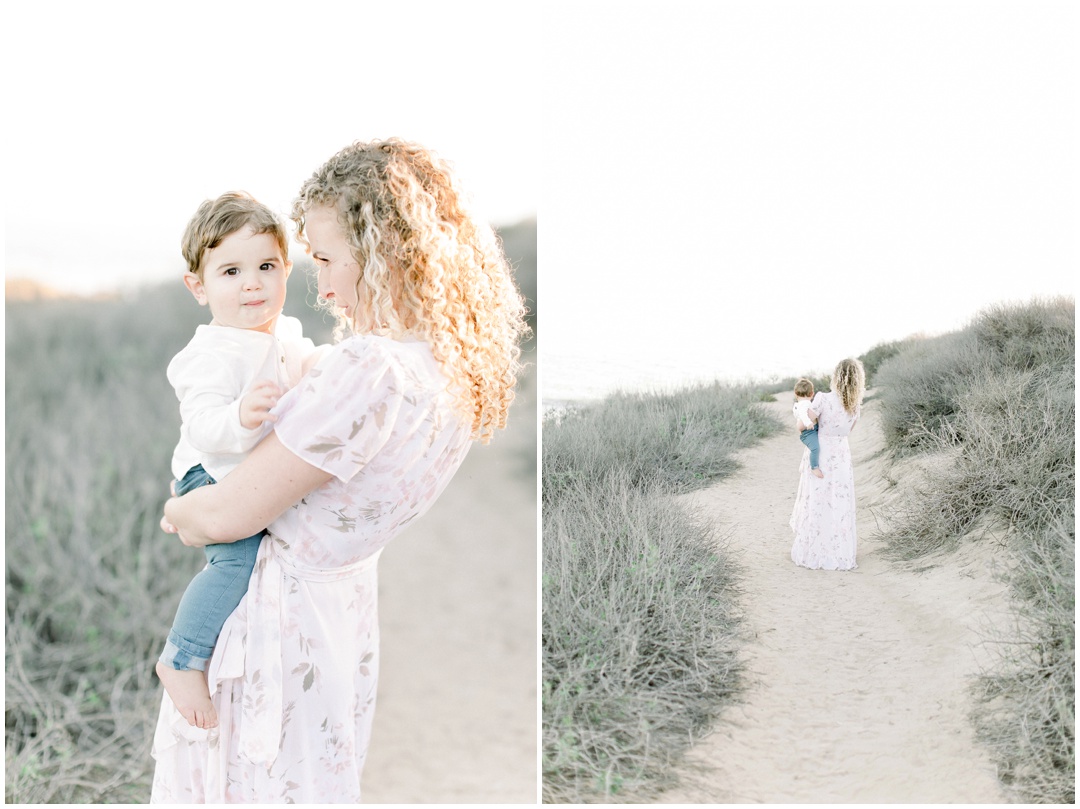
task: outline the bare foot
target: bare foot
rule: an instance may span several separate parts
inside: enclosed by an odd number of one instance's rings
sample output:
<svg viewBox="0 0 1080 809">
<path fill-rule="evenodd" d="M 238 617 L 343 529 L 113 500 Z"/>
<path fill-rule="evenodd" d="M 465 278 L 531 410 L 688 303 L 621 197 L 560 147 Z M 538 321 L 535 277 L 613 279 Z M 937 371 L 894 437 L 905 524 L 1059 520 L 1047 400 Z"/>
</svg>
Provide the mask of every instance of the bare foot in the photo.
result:
<svg viewBox="0 0 1080 809">
<path fill-rule="evenodd" d="M 156 672 L 177 709 L 192 726 L 207 729 L 217 727 L 218 719 L 210 698 L 205 672 L 197 670 L 177 670 L 165 665 L 159 661 L 156 665 Z"/>
<path fill-rule="evenodd" d="M 812 474 L 819 478 L 823 478 L 824 476 L 820 468 L 814 468 L 812 469 L 811 470 Z"/>
</svg>

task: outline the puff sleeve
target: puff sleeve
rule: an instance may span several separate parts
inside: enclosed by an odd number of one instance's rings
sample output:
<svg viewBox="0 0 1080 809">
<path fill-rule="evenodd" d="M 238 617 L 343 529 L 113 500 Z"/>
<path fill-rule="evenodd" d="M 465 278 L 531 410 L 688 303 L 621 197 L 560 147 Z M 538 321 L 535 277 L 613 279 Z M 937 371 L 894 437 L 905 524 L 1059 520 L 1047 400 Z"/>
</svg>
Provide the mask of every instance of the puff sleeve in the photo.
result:
<svg viewBox="0 0 1080 809">
<path fill-rule="evenodd" d="M 394 357 L 374 341 L 348 341 L 337 346 L 291 390 L 281 399 L 275 411 L 278 417 L 274 429 L 283 446 L 305 461 L 346 483 L 388 443 L 405 398 L 405 377 Z"/>
</svg>

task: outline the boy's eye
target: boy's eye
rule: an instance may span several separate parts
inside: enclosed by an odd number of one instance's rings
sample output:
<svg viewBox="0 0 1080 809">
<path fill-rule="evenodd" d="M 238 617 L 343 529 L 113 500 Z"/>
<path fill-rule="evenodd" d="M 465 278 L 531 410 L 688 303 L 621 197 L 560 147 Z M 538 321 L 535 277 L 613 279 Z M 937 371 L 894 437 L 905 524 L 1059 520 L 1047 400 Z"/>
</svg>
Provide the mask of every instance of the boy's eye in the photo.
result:
<svg viewBox="0 0 1080 809">
<path fill-rule="evenodd" d="M 260 265 L 260 269 L 266 271 L 273 270 L 275 265 L 271 262 L 267 262 Z"/>
<path fill-rule="evenodd" d="M 239 272 L 238 268 L 231 267 L 224 270 L 224 274 L 229 275 L 235 275 Z"/>
</svg>

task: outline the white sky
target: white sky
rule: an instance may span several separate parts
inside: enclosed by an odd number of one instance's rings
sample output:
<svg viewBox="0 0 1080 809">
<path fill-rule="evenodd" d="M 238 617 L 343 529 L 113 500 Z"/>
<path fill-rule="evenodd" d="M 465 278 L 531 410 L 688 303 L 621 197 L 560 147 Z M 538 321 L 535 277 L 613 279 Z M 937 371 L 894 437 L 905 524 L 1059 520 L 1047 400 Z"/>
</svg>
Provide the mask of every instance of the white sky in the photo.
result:
<svg viewBox="0 0 1080 809">
<path fill-rule="evenodd" d="M 544 396 L 558 399 L 574 369 L 614 361 L 628 380 L 631 367 L 729 376 L 825 369 L 884 340 L 958 328 L 987 303 L 1074 291 L 1077 266 L 1080 22 L 1077 4 L 1058 2 L 675 2 L 657 3 L 544 6 L 549 32 L 559 39 L 559 56 L 542 61 L 544 115 L 541 268 L 544 334 L 541 341 Z"/>
<path fill-rule="evenodd" d="M 286 214 L 299 185 L 326 159 L 352 141 L 397 136 L 423 143 L 454 164 L 481 217 L 503 225 L 538 213 L 538 16 L 534 4 L 487 2 L 277 2 L 46 2 L 5 4 L 3 52 L 6 274 L 31 277 L 62 289 L 86 292 L 160 281 L 183 270 L 178 244 L 185 224 L 203 199 L 241 188 Z"/>
<path fill-rule="evenodd" d="M 883 340 L 956 328 L 987 303 L 1074 291 L 1077 264 L 1080 14 L 1071 2 L 862 2 L 552 2 L 238 2 L 22 4 L 5 12 L 5 271 L 80 292 L 158 281 L 180 271 L 179 233 L 201 199 L 240 187 L 285 212 L 300 183 L 331 154 L 354 139 L 398 134 L 430 145 L 455 164 L 482 215 L 500 225 L 540 212 L 541 359 L 544 393 L 565 369 L 617 362 L 643 373 L 739 375 L 824 369 Z"/>
</svg>

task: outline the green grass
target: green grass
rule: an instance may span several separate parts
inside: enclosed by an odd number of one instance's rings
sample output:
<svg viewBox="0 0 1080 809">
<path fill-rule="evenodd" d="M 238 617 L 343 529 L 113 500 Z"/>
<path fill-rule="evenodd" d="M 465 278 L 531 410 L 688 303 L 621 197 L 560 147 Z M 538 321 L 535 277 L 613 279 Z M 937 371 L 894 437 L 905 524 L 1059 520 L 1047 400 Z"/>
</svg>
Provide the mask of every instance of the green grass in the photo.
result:
<svg viewBox="0 0 1080 809">
<path fill-rule="evenodd" d="M 917 455 L 927 459 L 928 481 L 911 496 L 888 509 L 886 539 L 892 555 L 914 560 L 996 534 L 1005 534 L 1018 636 L 998 638 L 999 663 L 977 681 L 979 707 L 974 718 L 980 739 L 989 747 L 1009 795 L 1023 802 L 1072 803 L 1074 798 L 1075 534 L 1075 312 L 1071 298 L 993 307 L 981 313 L 962 331 L 927 340 L 910 340 L 882 364 L 877 379 L 885 437 L 894 459 Z"/>
<path fill-rule="evenodd" d="M 778 423 L 761 409 L 752 390 L 711 384 L 668 395 L 618 394 L 595 406 L 545 423 L 543 451 L 543 784 L 545 802 L 642 801 L 671 783 L 675 767 L 693 740 L 703 734 L 740 684 L 735 642 L 738 623 L 736 568 L 710 524 L 689 511 L 674 495 L 698 488 L 736 470 L 731 453 L 778 429 Z"/>
</svg>

